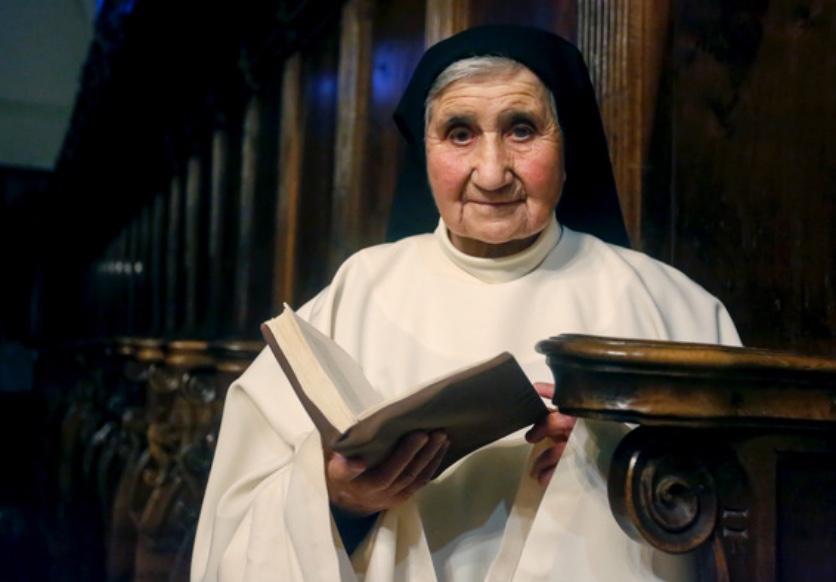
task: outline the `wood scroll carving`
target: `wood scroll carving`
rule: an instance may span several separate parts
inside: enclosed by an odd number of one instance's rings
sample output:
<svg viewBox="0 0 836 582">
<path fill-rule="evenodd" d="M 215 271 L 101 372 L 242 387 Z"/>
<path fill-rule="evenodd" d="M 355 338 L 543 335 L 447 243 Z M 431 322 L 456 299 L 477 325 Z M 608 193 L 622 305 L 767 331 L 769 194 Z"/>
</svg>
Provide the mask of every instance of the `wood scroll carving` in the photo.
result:
<svg viewBox="0 0 836 582">
<path fill-rule="evenodd" d="M 836 578 L 836 376 L 836 360 L 774 350 L 566 335 L 538 343 L 556 379 L 555 404 L 566 414 L 599 420 L 642 425 L 627 433 L 616 448 L 608 476 L 608 491 L 612 513 L 626 534 L 668 553 L 695 552 L 700 580 L 738 581 L 819 580 Z"/>
</svg>

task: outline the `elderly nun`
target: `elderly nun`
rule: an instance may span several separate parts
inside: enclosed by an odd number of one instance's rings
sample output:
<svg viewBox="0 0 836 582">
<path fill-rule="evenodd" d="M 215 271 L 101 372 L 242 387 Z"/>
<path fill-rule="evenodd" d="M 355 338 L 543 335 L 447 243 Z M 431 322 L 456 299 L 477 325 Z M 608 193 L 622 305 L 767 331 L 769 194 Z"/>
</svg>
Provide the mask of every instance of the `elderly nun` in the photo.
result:
<svg viewBox="0 0 836 582">
<path fill-rule="evenodd" d="M 552 397 L 551 372 L 534 347 L 539 340 L 563 333 L 729 344 L 740 343 L 734 326 L 722 303 L 680 272 L 629 248 L 598 108 L 584 61 L 572 43 L 540 29 L 501 25 L 471 28 L 431 47 L 420 60 L 394 116 L 417 171 L 395 200 L 392 221 L 401 227 L 434 205 L 435 228 L 358 252 L 343 264 L 328 287 L 296 311 L 349 352 L 361 365 L 374 387 L 387 397 L 503 350 L 513 353 L 543 398 Z M 612 452 L 627 426 L 566 418 L 554 410 L 538 424 L 473 452 L 430 481 L 449 444 L 443 431 L 409 434 L 382 464 L 371 468 L 327 450 L 272 355 L 265 350 L 229 389 L 215 456 L 197 530 L 192 569 L 193 581 L 429 581 L 536 580 L 609 581 L 688 580 L 690 576 L 688 557 L 663 556 L 624 535 L 609 512 L 605 476 Z"/>
</svg>

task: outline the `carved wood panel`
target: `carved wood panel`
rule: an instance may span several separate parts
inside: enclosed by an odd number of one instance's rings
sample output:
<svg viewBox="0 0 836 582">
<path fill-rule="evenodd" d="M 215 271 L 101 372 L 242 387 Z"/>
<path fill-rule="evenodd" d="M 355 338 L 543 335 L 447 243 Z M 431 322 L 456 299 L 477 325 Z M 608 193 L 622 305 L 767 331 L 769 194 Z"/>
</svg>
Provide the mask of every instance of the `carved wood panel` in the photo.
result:
<svg viewBox="0 0 836 582">
<path fill-rule="evenodd" d="M 295 260 L 297 277 L 294 283 L 294 299 L 297 304 L 310 298 L 326 284 L 331 274 L 328 269 L 330 248 L 329 236 L 332 226 L 333 207 L 331 203 L 334 186 L 336 150 L 334 146 L 337 132 L 339 45 L 338 29 L 334 26 L 328 30 L 318 42 L 305 49 L 303 56 L 301 87 L 304 92 L 304 151 L 301 163 L 299 221 Z"/>
<path fill-rule="evenodd" d="M 207 246 L 208 269 L 205 293 L 207 294 L 207 311 L 205 323 L 206 337 L 222 337 L 230 334 L 232 311 L 232 306 L 229 298 L 233 296 L 234 267 L 233 254 L 228 251 L 234 247 L 236 230 L 234 207 L 236 181 L 234 179 L 238 174 L 238 158 L 236 146 L 241 142 L 237 139 L 240 134 L 227 127 L 217 127 L 212 135 L 210 161 L 211 167 L 208 205 Z"/>
<path fill-rule="evenodd" d="M 644 236 L 647 250 L 682 269 L 724 300 L 748 345 L 797 348 L 822 353 L 836 354 L 836 257 L 833 225 L 836 220 L 836 152 L 830 136 L 836 131 L 836 105 L 831 88 L 836 86 L 836 58 L 831 47 L 836 36 L 836 4 L 823 2 L 801 4 L 784 0 L 768 3 L 719 2 L 675 2 L 670 62 L 664 81 L 665 93 L 654 136 L 651 176 L 645 193 Z"/>
<path fill-rule="evenodd" d="M 171 177 L 167 203 L 167 211 L 166 232 L 163 244 L 165 249 L 165 286 L 164 319 L 164 333 L 170 337 L 177 333 L 182 321 L 182 307 L 181 300 L 183 296 L 182 275 L 182 241 L 183 197 L 182 178 L 178 173 Z"/>
<path fill-rule="evenodd" d="M 579 0 L 577 4 L 578 20 L 578 45 L 584 54 L 597 94 L 603 122 L 606 129 L 615 178 L 628 231 L 633 247 L 640 247 L 641 231 L 641 206 L 644 171 L 649 143 L 649 135 L 656 106 L 657 91 L 668 24 L 668 0 Z"/>
<path fill-rule="evenodd" d="M 251 97 L 247 105 L 243 123 L 241 152 L 240 179 L 236 204 L 237 223 L 235 258 L 235 286 L 232 299 L 234 308 L 232 330 L 236 337 L 249 338 L 258 336 L 258 326 L 270 311 L 273 294 L 271 287 L 274 255 L 274 236 L 278 183 L 277 173 L 280 103 L 279 80 L 274 78 Z"/>
</svg>

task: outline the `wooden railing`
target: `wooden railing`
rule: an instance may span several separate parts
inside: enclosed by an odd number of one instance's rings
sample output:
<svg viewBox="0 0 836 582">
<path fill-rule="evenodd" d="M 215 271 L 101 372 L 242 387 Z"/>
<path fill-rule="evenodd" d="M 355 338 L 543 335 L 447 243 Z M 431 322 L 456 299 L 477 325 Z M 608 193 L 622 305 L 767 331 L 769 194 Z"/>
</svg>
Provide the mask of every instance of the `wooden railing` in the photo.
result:
<svg viewBox="0 0 836 582">
<path fill-rule="evenodd" d="M 784 351 L 566 335 L 538 344 L 554 373 L 556 385 L 555 403 L 563 413 L 585 418 L 641 425 L 625 435 L 615 452 L 608 476 L 609 499 L 613 514 L 627 535 L 670 554 L 697 553 L 700 580 L 726 582 L 779 582 L 829 580 L 836 578 L 836 360 Z"/>
<path fill-rule="evenodd" d="M 64 446 L 60 469 L 63 505 L 73 524 L 87 536 L 90 546 L 102 545 L 103 551 L 85 556 L 86 560 L 102 559 L 104 564 L 79 574 L 79 579 L 166 581 L 188 581 L 193 536 L 217 438 L 226 388 L 239 376 L 263 346 L 260 342 L 165 341 L 144 338 L 121 338 L 111 346 L 86 347 L 85 352 L 98 353 L 99 366 L 108 366 L 111 374 L 94 374 L 100 381 L 82 378 L 64 415 L 62 439 Z M 88 360 L 84 366 L 103 371 Z M 83 556 L 66 556 L 70 562 Z"/>
</svg>

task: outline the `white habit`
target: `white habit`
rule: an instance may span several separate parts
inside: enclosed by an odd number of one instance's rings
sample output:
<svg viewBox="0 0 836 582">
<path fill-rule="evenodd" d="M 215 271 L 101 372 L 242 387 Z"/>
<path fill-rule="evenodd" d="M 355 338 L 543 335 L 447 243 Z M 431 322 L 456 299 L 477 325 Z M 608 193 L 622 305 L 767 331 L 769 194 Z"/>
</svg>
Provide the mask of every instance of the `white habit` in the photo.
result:
<svg viewBox="0 0 836 582">
<path fill-rule="evenodd" d="M 214 462 L 201 513 L 193 557 L 192 581 L 313 581 L 362 580 L 373 582 L 450 580 L 611 581 L 685 580 L 682 558 L 666 557 L 626 537 L 611 515 L 606 496 L 606 474 L 612 450 L 628 427 L 613 423 L 578 421 L 552 480 L 545 490 L 528 477 L 526 466 L 531 450 L 521 431 L 464 458 L 402 506 L 382 514 L 364 543 L 348 558 L 330 516 L 319 437 L 271 353 L 265 350 L 229 389 Z M 564 333 L 729 344 L 740 344 L 734 325 L 720 302 L 680 272 L 646 256 L 551 223 L 531 248 L 516 256 L 498 260 L 469 258 L 450 245 L 445 229 L 360 251 L 344 264 L 328 287 L 297 312 L 344 347 L 362 366 L 373 385 L 387 396 L 504 350 L 514 354 L 532 381 L 554 381 L 543 356 L 533 349 L 537 341 Z"/>
</svg>

